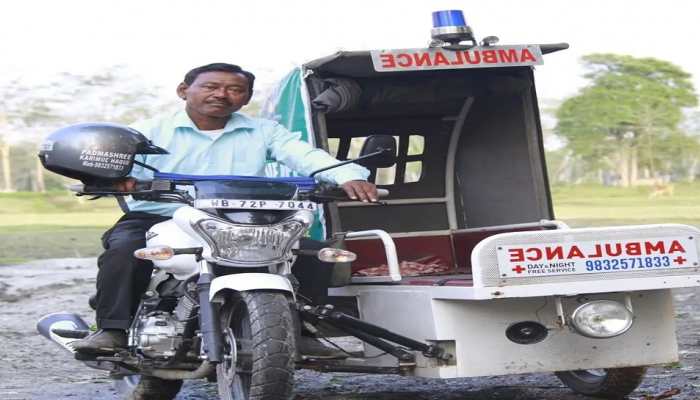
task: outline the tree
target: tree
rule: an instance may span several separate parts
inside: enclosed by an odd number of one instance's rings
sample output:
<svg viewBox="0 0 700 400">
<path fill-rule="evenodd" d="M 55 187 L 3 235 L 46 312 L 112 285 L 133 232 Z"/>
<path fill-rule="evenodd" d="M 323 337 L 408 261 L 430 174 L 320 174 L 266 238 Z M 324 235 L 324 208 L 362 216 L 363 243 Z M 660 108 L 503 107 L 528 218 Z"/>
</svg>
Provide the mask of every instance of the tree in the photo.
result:
<svg viewBox="0 0 700 400">
<path fill-rule="evenodd" d="M 564 101 L 557 111 L 557 133 L 566 139 L 570 150 L 592 169 L 615 169 L 623 186 L 629 186 L 637 181 L 641 169 L 647 170 L 650 176 L 657 177 L 661 174 L 670 174 L 679 157 L 688 157 L 699 145 L 697 139 L 686 135 L 679 128 L 685 108 L 697 105 L 697 99 L 691 80 L 691 75 L 669 62 L 652 58 L 635 58 L 630 56 L 610 54 L 592 54 L 582 58 L 589 72 L 584 76 L 591 80 L 591 84 L 583 89 L 579 94 Z"/>
<path fill-rule="evenodd" d="M 53 112 L 52 103 L 46 92 L 47 86 L 26 86 L 16 79 L 2 86 L 3 96 L 0 100 L 0 168 L 2 168 L 3 182 L 3 191 L 14 191 L 15 187 L 12 177 L 11 148 L 13 143 L 22 141 L 22 129 L 28 129 L 46 123 L 57 121 L 60 117 Z M 37 170 L 37 183 L 43 191 L 43 176 L 40 170 Z"/>
<path fill-rule="evenodd" d="M 158 88 L 130 74 L 124 67 L 117 66 L 93 75 L 60 74 L 51 84 L 35 85 L 26 85 L 18 81 L 12 81 L 1 86 L 4 96 L 0 101 L 0 162 L 4 191 L 12 191 L 16 189 L 44 191 L 46 187 L 43 170 L 36 155 L 37 143 L 50 132 L 62 126 L 74 123 L 92 121 L 103 121 L 127 124 L 139 119 L 150 117 L 156 113 L 172 107 L 172 100 L 164 101 L 157 96 Z M 22 176 L 15 174 L 13 165 L 21 163 Z M 15 155 L 11 154 L 11 147 L 24 154 Z"/>
<path fill-rule="evenodd" d="M 686 175 L 686 179 L 691 182 L 695 181 L 700 175 L 700 110 L 695 109 L 685 114 L 687 115 L 682 125 L 682 131 L 687 133 L 690 138 L 688 145 L 679 144 L 682 153 L 689 155 L 682 157 L 675 165 L 680 174 Z"/>
</svg>

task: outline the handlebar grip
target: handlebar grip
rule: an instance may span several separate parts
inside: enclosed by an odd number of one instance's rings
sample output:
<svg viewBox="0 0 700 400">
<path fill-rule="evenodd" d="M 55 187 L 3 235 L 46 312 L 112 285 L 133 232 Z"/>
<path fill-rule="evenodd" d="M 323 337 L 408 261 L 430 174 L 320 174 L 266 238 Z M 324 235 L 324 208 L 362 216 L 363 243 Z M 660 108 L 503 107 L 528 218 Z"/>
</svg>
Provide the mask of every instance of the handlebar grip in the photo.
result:
<svg viewBox="0 0 700 400">
<path fill-rule="evenodd" d="M 70 191 L 78 193 L 86 191 L 85 190 L 85 185 L 83 184 L 72 184 L 68 186 L 68 188 Z"/>
<path fill-rule="evenodd" d="M 136 192 L 153 189 L 153 181 L 148 180 L 140 181 L 142 180 L 137 180 L 134 187 L 133 191 Z M 170 188 L 169 184 L 166 189 Z"/>
</svg>

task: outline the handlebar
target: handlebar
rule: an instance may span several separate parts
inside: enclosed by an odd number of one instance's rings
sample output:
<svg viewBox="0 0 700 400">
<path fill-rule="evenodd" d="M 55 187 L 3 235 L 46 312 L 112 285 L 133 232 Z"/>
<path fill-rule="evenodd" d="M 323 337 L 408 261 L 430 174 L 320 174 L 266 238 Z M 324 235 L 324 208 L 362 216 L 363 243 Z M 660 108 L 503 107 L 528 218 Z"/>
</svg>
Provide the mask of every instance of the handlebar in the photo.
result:
<svg viewBox="0 0 700 400">
<path fill-rule="evenodd" d="M 129 195 L 131 192 L 116 191 L 114 186 L 110 184 L 104 185 L 96 184 L 98 185 L 86 184 L 80 183 L 82 184 L 75 184 L 69 185 L 68 189 L 79 194 L 98 195 Z M 140 192 L 150 190 L 152 189 L 152 181 L 136 181 L 134 188 L 134 192 Z"/>
<path fill-rule="evenodd" d="M 127 192 L 115 190 L 114 184 L 110 183 L 102 184 L 74 184 L 69 186 L 69 190 L 76 192 L 78 196 L 86 195 L 99 197 L 104 196 L 126 196 L 130 195 L 140 200 L 168 202 L 176 202 L 191 203 L 193 199 L 188 195 L 186 190 L 175 189 L 176 182 L 155 179 L 157 180 L 136 181 L 133 192 Z M 336 201 L 347 201 L 351 200 L 344 191 L 341 186 L 320 183 L 313 191 L 299 193 L 301 199 L 308 200 L 319 203 L 324 203 Z M 380 199 L 389 196 L 389 190 L 377 188 L 377 194 Z"/>
</svg>

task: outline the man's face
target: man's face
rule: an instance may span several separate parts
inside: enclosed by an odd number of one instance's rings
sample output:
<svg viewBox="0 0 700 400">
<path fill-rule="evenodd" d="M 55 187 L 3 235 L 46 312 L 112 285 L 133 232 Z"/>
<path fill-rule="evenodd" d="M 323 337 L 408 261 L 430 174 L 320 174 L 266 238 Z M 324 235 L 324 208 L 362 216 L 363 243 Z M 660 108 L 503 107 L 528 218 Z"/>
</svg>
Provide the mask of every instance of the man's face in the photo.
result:
<svg viewBox="0 0 700 400">
<path fill-rule="evenodd" d="M 181 83 L 177 89 L 178 95 L 186 101 L 188 110 L 204 117 L 225 118 L 248 103 L 251 95 L 248 80 L 243 74 L 215 71 L 200 73 L 192 84 L 188 85 Z"/>
</svg>

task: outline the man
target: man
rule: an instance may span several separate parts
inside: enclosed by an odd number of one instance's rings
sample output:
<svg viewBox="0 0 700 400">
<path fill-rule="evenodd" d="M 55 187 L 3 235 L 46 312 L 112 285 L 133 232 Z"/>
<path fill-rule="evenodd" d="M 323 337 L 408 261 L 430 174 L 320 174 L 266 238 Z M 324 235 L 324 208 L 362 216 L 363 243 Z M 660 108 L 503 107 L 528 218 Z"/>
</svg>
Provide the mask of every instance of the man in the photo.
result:
<svg viewBox="0 0 700 400">
<path fill-rule="evenodd" d="M 255 76 L 235 65 L 216 63 L 195 68 L 186 74 L 183 82 L 178 85 L 177 94 L 185 103 L 185 110 L 171 115 L 135 123 L 132 127 L 144 134 L 156 145 L 165 148 L 171 154 L 145 156 L 142 161 L 164 172 L 209 175 L 263 175 L 267 153 L 297 172 L 304 174 L 339 162 L 322 150 L 316 149 L 299 139 L 299 134 L 292 133 L 273 121 L 248 117 L 236 112 L 251 100 Z M 75 351 L 90 353 L 109 352 L 126 346 L 126 335 L 141 294 L 145 291 L 152 272 L 152 263 L 133 258 L 133 251 L 145 246 L 145 233 L 150 227 L 171 217 L 180 204 L 137 201 L 130 198 L 120 202 L 125 213 L 115 225 L 102 236 L 104 250 L 98 260 L 96 307 L 97 332 L 87 338 L 73 343 Z M 373 202 L 377 200 L 376 186 L 365 181 L 369 173 L 366 169 L 353 163 L 320 173 L 318 178 L 340 184 L 350 198 Z M 128 192 L 134 190 L 136 179 L 150 179 L 153 173 L 141 167 L 134 167 L 130 178 L 115 184 L 120 191 Z M 315 280 L 306 271 L 301 288 L 317 295 L 320 290 L 308 287 Z M 295 265 L 293 272 L 300 268 Z"/>
</svg>

